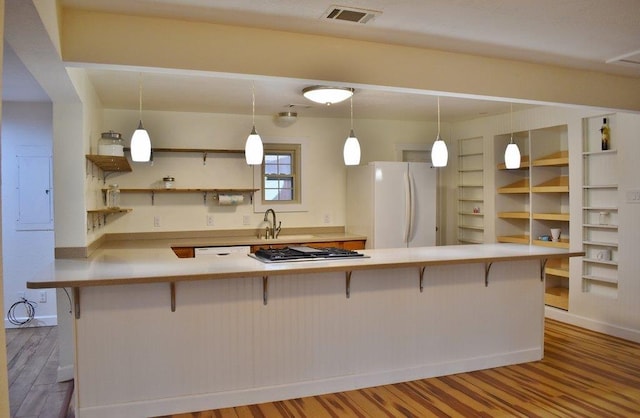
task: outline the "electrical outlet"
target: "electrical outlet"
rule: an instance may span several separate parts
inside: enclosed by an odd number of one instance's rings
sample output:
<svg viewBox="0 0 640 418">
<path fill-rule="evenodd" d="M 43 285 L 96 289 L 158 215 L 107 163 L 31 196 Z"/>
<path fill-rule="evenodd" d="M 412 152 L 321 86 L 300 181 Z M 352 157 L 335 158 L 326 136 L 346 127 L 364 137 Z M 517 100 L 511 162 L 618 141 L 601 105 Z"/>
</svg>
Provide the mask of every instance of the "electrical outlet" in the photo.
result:
<svg viewBox="0 0 640 418">
<path fill-rule="evenodd" d="M 206 220 L 207 227 L 208 226 L 214 226 L 214 219 L 213 215 L 207 215 Z"/>
<path fill-rule="evenodd" d="M 323 219 L 324 224 L 330 224 L 331 219 L 329 214 L 324 214 Z"/>
<path fill-rule="evenodd" d="M 39 303 L 46 303 L 47 301 L 47 292 L 45 291 L 40 291 L 40 294 Z"/>
<path fill-rule="evenodd" d="M 154 227 L 160 227 L 160 217 L 158 216 L 154 216 L 154 221 L 153 219 L 154 225 Z"/>
<path fill-rule="evenodd" d="M 250 225 L 250 216 L 248 215 L 243 215 L 243 225 L 248 226 L 246 225 Z"/>
</svg>

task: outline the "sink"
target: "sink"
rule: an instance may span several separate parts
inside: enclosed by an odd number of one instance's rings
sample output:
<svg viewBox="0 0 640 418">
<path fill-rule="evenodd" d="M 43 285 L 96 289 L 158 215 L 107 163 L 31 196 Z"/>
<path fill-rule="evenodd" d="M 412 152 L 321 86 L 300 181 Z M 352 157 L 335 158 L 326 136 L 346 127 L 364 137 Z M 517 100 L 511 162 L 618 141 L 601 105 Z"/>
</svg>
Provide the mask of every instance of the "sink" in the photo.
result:
<svg viewBox="0 0 640 418">
<path fill-rule="evenodd" d="M 265 237 L 261 237 L 261 240 L 275 242 L 283 241 L 294 242 L 300 242 L 311 239 L 315 238 L 315 235 L 309 234 L 300 234 L 284 235 L 280 234 L 278 238 L 274 239 L 266 239 Z"/>
</svg>

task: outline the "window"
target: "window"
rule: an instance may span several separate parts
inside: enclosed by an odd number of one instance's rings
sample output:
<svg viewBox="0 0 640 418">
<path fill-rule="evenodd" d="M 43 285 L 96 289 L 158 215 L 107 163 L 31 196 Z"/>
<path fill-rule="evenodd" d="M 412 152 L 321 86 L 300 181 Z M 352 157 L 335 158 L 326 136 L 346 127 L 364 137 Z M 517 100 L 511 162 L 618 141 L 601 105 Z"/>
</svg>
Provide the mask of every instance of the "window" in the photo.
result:
<svg viewBox="0 0 640 418">
<path fill-rule="evenodd" d="M 300 166 L 300 145 L 296 144 L 264 144 L 265 153 L 264 162 L 262 166 L 262 198 L 263 204 L 272 203 L 289 204 L 287 203 L 299 204 L 301 195 Z"/>
</svg>

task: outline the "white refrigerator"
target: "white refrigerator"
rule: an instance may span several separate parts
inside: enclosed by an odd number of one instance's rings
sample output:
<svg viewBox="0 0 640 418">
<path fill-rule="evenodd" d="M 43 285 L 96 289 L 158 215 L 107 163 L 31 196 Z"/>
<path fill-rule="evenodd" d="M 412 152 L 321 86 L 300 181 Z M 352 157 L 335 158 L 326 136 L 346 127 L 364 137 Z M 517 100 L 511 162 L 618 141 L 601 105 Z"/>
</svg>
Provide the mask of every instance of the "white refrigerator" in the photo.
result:
<svg viewBox="0 0 640 418">
<path fill-rule="evenodd" d="M 427 163 L 415 162 L 372 162 L 367 165 L 348 167 L 347 176 L 347 209 L 346 230 L 351 233 L 367 235 L 366 248 L 389 248 L 434 246 L 436 234 L 436 169 Z"/>
</svg>

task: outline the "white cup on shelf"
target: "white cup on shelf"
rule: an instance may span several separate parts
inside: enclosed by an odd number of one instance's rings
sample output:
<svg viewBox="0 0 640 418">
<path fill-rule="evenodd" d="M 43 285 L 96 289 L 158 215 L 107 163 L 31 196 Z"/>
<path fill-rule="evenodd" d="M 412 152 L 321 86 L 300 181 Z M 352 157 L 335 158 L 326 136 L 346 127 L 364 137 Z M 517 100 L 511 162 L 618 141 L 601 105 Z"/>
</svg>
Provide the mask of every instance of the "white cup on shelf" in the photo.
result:
<svg viewBox="0 0 640 418">
<path fill-rule="evenodd" d="M 552 228 L 550 229 L 551 235 L 551 239 L 553 242 L 557 242 L 560 240 L 561 230 L 562 229 L 556 228 Z"/>
</svg>

